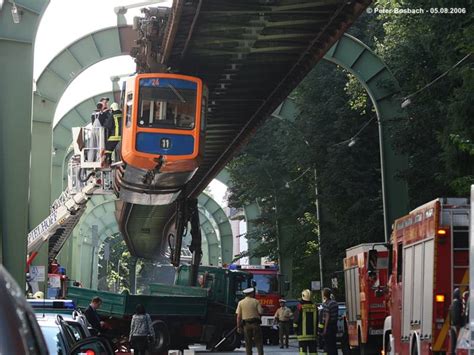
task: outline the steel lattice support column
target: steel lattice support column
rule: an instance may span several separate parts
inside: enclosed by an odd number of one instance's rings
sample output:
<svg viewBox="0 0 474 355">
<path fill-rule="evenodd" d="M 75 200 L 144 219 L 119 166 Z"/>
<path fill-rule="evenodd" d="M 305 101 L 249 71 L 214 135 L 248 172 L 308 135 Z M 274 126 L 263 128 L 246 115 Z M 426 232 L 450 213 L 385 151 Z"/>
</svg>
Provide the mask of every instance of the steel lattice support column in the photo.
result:
<svg viewBox="0 0 474 355">
<path fill-rule="evenodd" d="M 28 231 L 28 210 L 31 134 L 32 126 L 31 121 L 33 77 L 33 58 L 34 42 L 40 15 L 48 3 L 48 0 L 20 0 L 13 3 L 5 1 L 0 10 L 0 80 L 0 150 L 0 208 L 1 240 L 1 261 L 21 286 L 25 284 L 25 272 L 26 238 Z"/>
</svg>

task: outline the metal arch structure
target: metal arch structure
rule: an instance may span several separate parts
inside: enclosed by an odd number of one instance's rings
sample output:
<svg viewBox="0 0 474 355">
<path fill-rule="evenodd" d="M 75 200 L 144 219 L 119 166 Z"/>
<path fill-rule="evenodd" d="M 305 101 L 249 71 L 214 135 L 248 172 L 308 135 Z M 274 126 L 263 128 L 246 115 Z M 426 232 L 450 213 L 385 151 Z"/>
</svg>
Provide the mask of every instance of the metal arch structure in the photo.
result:
<svg viewBox="0 0 474 355">
<path fill-rule="evenodd" d="M 0 62 L 0 118 L 0 157 L 0 217 L 0 261 L 12 275 L 20 285 L 25 285 L 25 276 L 24 272 L 26 249 L 26 236 L 29 230 L 28 225 L 29 178 L 31 142 L 31 124 L 33 73 L 33 60 L 34 42 L 41 15 L 48 4 L 49 0 L 18 0 L 14 1 L 3 1 L 0 10 L 0 45 L 1 49 Z M 14 4 L 22 15 L 14 21 L 12 14 Z M 49 212 L 49 203 L 44 212 Z"/>
<path fill-rule="evenodd" d="M 115 217 L 115 199 L 108 196 L 104 196 L 96 195 L 91 199 L 83 217 L 81 219 L 71 238 L 64 247 L 58 257 L 61 264 L 65 265 L 71 278 L 79 280 L 85 285 L 90 285 L 92 289 L 97 287 L 97 277 L 98 271 L 95 267 L 98 263 L 98 258 L 99 246 L 104 242 L 107 237 L 119 232 L 118 226 Z M 204 251 L 203 261 L 209 264 L 218 265 L 222 259 L 220 242 L 219 229 L 216 230 L 215 226 L 217 222 L 213 220 L 213 215 L 208 212 L 200 211 L 201 229 L 204 235 L 203 241 Z M 98 225 L 98 240 L 93 242 L 90 231 L 93 225 Z M 203 205 L 199 209 L 206 209 Z"/>
<path fill-rule="evenodd" d="M 228 264 L 232 261 L 233 257 L 233 236 L 231 226 L 228 218 L 224 211 L 215 200 L 205 193 L 201 193 L 198 198 L 198 204 L 204 208 L 212 217 L 216 224 L 220 239 L 221 249 L 221 258 L 222 264 Z"/>
<path fill-rule="evenodd" d="M 211 216 L 207 213 L 202 206 L 200 207 L 198 206 L 199 211 L 201 231 L 204 237 L 203 239 L 203 256 L 202 260 L 209 265 L 219 265 L 222 259 L 222 253 L 221 240 L 218 231 L 215 227 L 215 221 L 213 221 Z"/>
<path fill-rule="evenodd" d="M 379 140 L 384 218 L 385 240 L 389 240 L 392 222 L 409 211 L 408 188 L 406 182 L 398 178 L 399 172 L 408 168 L 408 157 L 395 153 L 393 138 L 389 126 L 391 121 L 407 118 L 406 111 L 402 110 L 400 104 L 400 88 L 398 82 L 382 60 L 366 45 L 351 35 L 346 34 L 325 54 L 324 59 L 340 66 L 355 76 L 366 90 L 375 108 L 377 116 L 379 129 Z"/>
<path fill-rule="evenodd" d="M 255 220 L 260 217 L 260 210 L 258 205 L 255 201 L 254 203 L 246 205 L 242 207 L 244 211 L 245 218 L 247 225 L 247 234 L 250 235 L 257 230 Z M 216 177 L 216 179 L 228 187 L 232 187 L 232 181 L 229 173 L 227 169 L 223 169 Z M 251 257 L 249 260 L 250 264 L 254 265 L 258 265 L 261 263 L 261 259 L 256 257 Z M 248 249 L 251 250 L 255 248 L 258 244 L 258 242 L 254 240 L 248 240 Z"/>
</svg>

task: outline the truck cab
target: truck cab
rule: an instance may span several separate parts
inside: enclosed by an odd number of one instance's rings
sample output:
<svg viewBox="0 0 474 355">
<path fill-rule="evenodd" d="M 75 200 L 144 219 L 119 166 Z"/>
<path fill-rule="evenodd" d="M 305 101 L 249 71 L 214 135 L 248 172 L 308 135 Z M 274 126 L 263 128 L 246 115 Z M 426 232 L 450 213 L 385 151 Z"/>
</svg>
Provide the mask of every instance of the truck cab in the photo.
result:
<svg viewBox="0 0 474 355">
<path fill-rule="evenodd" d="M 384 354 L 421 354 L 444 353 L 449 351 L 449 307 L 452 301 L 453 290 L 458 287 L 462 292 L 469 287 L 469 225 L 470 211 L 468 198 L 438 198 L 419 207 L 395 221 L 391 238 L 390 273 L 388 288 L 390 297 L 388 302 L 389 316 L 384 327 Z"/>
<path fill-rule="evenodd" d="M 223 268 L 210 266 L 200 266 L 198 273 L 198 287 L 208 290 L 208 300 L 212 303 L 225 305 L 222 310 L 225 314 L 232 310 L 232 314 L 234 314 L 238 301 L 243 298 L 243 289 L 251 287 L 251 279 L 252 275 L 247 272 L 236 270 L 231 270 Z M 181 265 L 178 270 L 176 277 L 175 286 L 180 286 L 189 287 L 189 278 L 191 275 L 191 267 L 188 265 Z"/>
<path fill-rule="evenodd" d="M 382 335 L 385 318 L 387 314 L 385 301 L 386 295 L 386 287 L 388 279 L 388 257 L 389 253 L 387 247 L 384 243 L 368 243 L 355 246 L 346 250 L 346 257 L 344 260 L 344 268 L 346 299 L 346 323 L 350 348 L 359 348 L 362 353 L 370 353 L 374 352 L 379 353 L 382 348 Z"/>
</svg>

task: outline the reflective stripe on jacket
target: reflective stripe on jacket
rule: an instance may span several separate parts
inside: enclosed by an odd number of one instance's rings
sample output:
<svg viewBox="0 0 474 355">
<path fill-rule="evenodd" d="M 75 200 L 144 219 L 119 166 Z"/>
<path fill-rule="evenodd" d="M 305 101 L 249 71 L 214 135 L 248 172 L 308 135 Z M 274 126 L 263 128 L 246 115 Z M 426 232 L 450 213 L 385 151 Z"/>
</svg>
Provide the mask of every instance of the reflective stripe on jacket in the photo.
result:
<svg viewBox="0 0 474 355">
<path fill-rule="evenodd" d="M 317 326 L 318 320 L 316 304 L 315 306 L 312 302 L 302 301 L 298 306 L 294 318 L 294 326 L 298 341 L 307 341 L 316 340 L 317 336 Z"/>
<path fill-rule="evenodd" d="M 113 121 L 114 125 L 113 130 L 113 134 L 110 135 L 108 139 L 108 141 L 121 141 L 121 127 L 122 113 L 114 113 L 113 116 Z"/>
</svg>

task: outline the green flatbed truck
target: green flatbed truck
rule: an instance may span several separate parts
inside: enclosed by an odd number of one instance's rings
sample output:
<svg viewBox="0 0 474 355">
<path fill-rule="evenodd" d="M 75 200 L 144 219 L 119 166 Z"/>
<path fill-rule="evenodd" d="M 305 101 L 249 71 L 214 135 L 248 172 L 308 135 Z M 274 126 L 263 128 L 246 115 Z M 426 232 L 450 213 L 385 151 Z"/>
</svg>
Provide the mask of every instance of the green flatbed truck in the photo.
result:
<svg viewBox="0 0 474 355">
<path fill-rule="evenodd" d="M 158 353 L 171 349 L 184 349 L 190 344 L 198 343 L 205 344 L 210 349 L 235 327 L 235 311 L 238 301 L 243 297 L 242 290 L 251 286 L 251 274 L 245 272 L 215 267 L 199 266 L 198 280 L 200 287 L 188 286 L 191 273 L 190 266 L 183 265 L 177 269 L 174 285 L 160 284 L 149 284 L 150 295 L 117 294 L 109 292 L 92 290 L 83 288 L 69 287 L 67 291 L 67 298 L 75 301 L 77 307 L 84 309 L 88 306 L 93 297 L 98 296 L 102 298 L 103 302 L 99 312 L 100 316 L 110 325 L 114 333 L 123 337 L 128 337 L 131 319 L 134 313 L 137 304 L 142 304 L 150 315 L 153 321 L 156 338 L 154 353 Z M 219 350 L 231 351 L 240 346 L 240 338 L 235 331 L 223 344 L 219 346 Z"/>
</svg>

